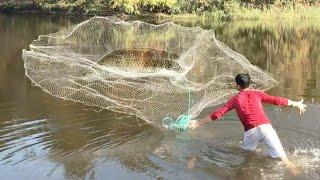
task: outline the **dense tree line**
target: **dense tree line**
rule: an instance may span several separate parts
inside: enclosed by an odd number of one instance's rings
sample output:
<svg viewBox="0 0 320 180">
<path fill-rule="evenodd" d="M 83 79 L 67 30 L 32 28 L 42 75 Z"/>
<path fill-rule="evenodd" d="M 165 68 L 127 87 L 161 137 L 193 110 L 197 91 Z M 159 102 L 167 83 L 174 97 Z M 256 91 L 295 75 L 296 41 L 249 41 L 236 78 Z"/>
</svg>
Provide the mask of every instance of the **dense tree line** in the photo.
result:
<svg viewBox="0 0 320 180">
<path fill-rule="evenodd" d="M 298 6 L 317 6 L 320 4 L 320 0 L 0 0 L 0 7 L 10 9 L 23 9 L 27 7 L 48 11 L 61 11 L 87 13 L 94 13 L 104 11 L 117 12 L 130 14 L 149 13 L 165 13 L 169 14 L 174 13 L 174 14 L 183 13 L 199 13 L 221 11 L 226 14 L 230 11 L 235 11 L 241 8 L 247 8 L 266 9 L 274 7 L 285 8 L 295 8 Z"/>
</svg>

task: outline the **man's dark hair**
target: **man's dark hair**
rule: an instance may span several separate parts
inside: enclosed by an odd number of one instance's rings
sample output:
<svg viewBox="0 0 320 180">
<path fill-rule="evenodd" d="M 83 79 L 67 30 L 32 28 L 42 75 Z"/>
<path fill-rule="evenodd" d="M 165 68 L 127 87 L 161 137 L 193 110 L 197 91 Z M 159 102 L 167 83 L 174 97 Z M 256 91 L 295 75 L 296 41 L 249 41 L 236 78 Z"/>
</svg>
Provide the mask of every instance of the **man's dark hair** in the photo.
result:
<svg viewBox="0 0 320 180">
<path fill-rule="evenodd" d="M 250 75 L 248 74 L 242 73 L 240 73 L 236 75 L 235 78 L 236 84 L 240 86 L 240 88 L 244 89 L 245 88 L 249 87 L 250 83 Z"/>
</svg>

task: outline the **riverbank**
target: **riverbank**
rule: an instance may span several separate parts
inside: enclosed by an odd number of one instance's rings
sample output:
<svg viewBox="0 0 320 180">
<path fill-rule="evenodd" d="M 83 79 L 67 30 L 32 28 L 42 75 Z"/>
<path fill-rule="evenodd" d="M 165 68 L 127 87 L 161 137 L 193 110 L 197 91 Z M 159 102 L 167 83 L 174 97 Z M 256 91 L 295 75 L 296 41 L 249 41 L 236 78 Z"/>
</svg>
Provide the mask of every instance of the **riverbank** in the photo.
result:
<svg viewBox="0 0 320 180">
<path fill-rule="evenodd" d="M 52 4 L 43 2 L 38 4 L 36 0 L 28 0 L 24 1 L 5 1 L 0 4 L 0 12 L 11 13 L 34 13 L 57 14 L 80 15 L 95 16 L 93 15 L 112 16 L 116 16 L 122 19 L 153 19 L 160 22 L 172 20 L 175 21 L 198 21 L 202 19 L 213 19 L 221 21 L 240 20 L 252 20 L 283 19 L 287 20 L 300 21 L 303 19 L 320 19 L 320 6 L 318 5 L 294 4 L 282 6 L 271 4 L 260 6 L 256 6 L 252 4 L 241 4 L 234 1 L 225 1 L 220 5 L 214 5 L 217 7 L 208 7 L 200 4 L 192 5 L 174 4 L 175 0 L 169 1 L 165 4 L 157 5 L 158 4 L 153 5 L 153 8 L 140 7 L 125 5 L 126 4 L 111 5 L 107 3 L 83 3 L 84 1 L 75 1 L 75 3 L 65 3 L 64 1 Z"/>
</svg>

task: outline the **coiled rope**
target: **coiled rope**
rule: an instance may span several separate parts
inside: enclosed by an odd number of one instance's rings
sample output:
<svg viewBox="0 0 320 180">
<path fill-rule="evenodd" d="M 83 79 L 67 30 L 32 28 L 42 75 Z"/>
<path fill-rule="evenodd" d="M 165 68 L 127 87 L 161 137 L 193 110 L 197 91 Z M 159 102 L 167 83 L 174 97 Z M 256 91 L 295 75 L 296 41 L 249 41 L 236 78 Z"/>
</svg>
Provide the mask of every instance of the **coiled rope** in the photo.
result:
<svg viewBox="0 0 320 180">
<path fill-rule="evenodd" d="M 191 110 L 192 100 L 192 95 L 190 89 L 188 92 L 188 110 L 187 114 L 183 114 L 181 115 L 175 120 L 171 117 L 165 117 L 162 121 L 163 126 L 166 128 L 176 131 L 181 132 L 187 129 L 188 127 L 188 123 L 192 117 L 190 114 Z"/>
</svg>

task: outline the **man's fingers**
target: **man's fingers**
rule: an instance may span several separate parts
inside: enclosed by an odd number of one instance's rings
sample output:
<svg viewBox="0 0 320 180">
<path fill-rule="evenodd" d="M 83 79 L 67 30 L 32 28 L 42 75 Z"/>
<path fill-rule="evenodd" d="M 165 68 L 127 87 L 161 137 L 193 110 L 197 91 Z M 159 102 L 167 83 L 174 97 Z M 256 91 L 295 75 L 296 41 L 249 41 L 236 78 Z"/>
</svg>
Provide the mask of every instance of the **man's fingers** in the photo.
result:
<svg viewBox="0 0 320 180">
<path fill-rule="evenodd" d="M 188 122 L 188 127 L 193 130 L 193 129 L 197 129 L 195 128 L 199 127 L 198 122 L 194 120 L 192 120 Z"/>
<path fill-rule="evenodd" d="M 188 122 L 188 126 L 190 129 L 194 129 L 195 127 L 194 121 L 190 121 Z"/>
<path fill-rule="evenodd" d="M 300 111 L 300 115 L 306 112 L 306 109 L 307 105 L 302 103 L 304 102 L 304 100 L 303 98 L 300 102 L 299 100 L 299 106 L 298 107 Z"/>
<path fill-rule="evenodd" d="M 306 112 L 306 108 L 305 107 L 307 106 L 301 106 L 300 108 L 299 106 L 300 115 Z"/>
</svg>

